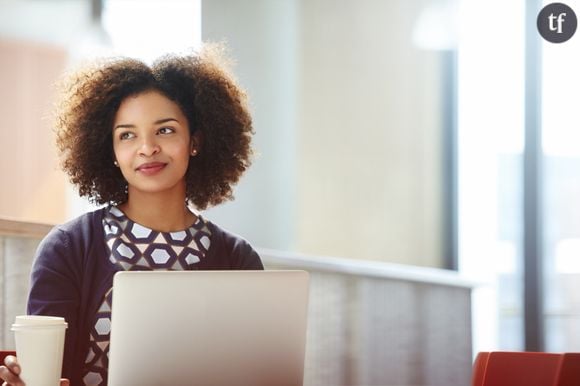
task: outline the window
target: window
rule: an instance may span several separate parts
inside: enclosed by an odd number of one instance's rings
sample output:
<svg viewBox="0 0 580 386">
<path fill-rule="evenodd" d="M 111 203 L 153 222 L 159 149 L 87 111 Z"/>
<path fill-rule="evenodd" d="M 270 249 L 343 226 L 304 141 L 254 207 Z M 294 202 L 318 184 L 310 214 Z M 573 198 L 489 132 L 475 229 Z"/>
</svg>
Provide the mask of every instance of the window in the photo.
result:
<svg viewBox="0 0 580 386">
<path fill-rule="evenodd" d="M 517 350 L 523 349 L 523 271 L 522 262 L 523 202 L 522 193 L 524 121 L 524 80 L 525 68 L 524 1 L 507 1 L 494 0 L 485 2 L 460 1 L 458 59 L 458 243 L 459 271 L 482 282 L 474 294 L 474 351 L 494 349 Z M 490 28 L 490 21 L 496 17 L 498 8 L 502 10 L 502 17 L 511 22 L 504 24 L 505 28 Z"/>
</svg>

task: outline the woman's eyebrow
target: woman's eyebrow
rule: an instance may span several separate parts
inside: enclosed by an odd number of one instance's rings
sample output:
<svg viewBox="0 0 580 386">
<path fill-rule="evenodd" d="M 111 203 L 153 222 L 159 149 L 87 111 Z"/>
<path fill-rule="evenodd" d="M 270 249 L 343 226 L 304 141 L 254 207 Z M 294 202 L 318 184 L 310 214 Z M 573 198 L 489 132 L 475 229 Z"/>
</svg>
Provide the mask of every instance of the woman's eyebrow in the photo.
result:
<svg viewBox="0 0 580 386">
<path fill-rule="evenodd" d="M 174 122 L 180 123 L 179 120 L 178 120 L 174 118 L 162 118 L 164 119 L 160 119 L 154 122 L 154 124 L 161 124 L 166 123 L 172 121 L 176 121 Z M 134 128 L 137 126 L 133 124 L 119 124 L 114 127 L 114 130 L 116 130 L 120 128 Z"/>
<path fill-rule="evenodd" d="M 161 119 L 154 122 L 154 124 L 160 124 L 165 123 L 170 121 L 174 121 L 178 123 L 180 122 L 177 119 L 173 118 L 163 118 L 165 119 Z"/>
</svg>

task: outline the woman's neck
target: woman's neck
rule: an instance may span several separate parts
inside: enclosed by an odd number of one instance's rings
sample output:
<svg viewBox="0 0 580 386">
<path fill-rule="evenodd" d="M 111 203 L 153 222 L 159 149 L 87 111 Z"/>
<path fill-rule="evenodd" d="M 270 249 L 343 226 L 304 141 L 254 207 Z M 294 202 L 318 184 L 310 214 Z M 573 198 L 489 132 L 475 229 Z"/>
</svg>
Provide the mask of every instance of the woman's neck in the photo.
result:
<svg viewBox="0 0 580 386">
<path fill-rule="evenodd" d="M 184 197 L 178 199 L 174 197 L 167 197 L 164 195 L 130 194 L 128 200 L 124 203 L 119 205 L 119 209 L 123 211 L 128 218 L 137 223 L 151 229 L 163 232 L 169 232 L 180 231 L 189 227 L 196 221 L 197 216 L 187 208 Z"/>
</svg>

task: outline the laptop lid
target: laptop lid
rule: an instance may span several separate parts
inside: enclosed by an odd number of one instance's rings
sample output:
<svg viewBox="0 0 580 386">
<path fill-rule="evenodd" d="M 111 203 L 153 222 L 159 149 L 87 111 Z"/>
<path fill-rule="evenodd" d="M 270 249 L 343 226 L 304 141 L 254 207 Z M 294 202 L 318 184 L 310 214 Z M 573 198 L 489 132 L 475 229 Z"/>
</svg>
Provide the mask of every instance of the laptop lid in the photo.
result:
<svg viewBox="0 0 580 386">
<path fill-rule="evenodd" d="M 109 360 L 108 386 L 151 385 L 203 385 L 294 386 L 303 384 L 304 357 L 306 336 L 309 275 L 304 271 L 138 271 L 140 272 L 118 272 L 114 277 Z"/>
</svg>

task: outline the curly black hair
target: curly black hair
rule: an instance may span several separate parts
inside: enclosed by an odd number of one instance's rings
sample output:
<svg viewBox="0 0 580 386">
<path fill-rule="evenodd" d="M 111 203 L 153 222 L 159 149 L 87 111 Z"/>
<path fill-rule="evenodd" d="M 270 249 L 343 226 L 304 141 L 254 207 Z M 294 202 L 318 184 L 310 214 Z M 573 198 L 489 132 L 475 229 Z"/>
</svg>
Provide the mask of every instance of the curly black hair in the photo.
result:
<svg viewBox="0 0 580 386">
<path fill-rule="evenodd" d="M 113 165 L 114 158 L 112 133 L 114 117 L 122 101 L 127 97 L 153 90 L 160 92 L 179 106 L 188 120 L 190 133 L 201 132 L 201 147 L 197 157 L 191 157 L 186 174 L 186 194 L 188 202 L 201 210 L 233 198 L 233 187 L 251 163 L 251 140 L 253 133 L 252 120 L 248 109 L 246 95 L 226 68 L 222 47 L 216 46 L 207 46 L 197 54 L 162 56 L 150 66 L 139 60 L 128 58 L 113 58 L 101 60 L 74 72 L 64 78 L 62 84 L 62 96 L 56 110 L 55 125 L 57 136 L 57 145 L 62 155 L 62 168 L 69 176 L 72 183 L 78 187 L 79 194 L 98 204 L 119 204 L 127 201 L 126 182 L 119 169 Z"/>
</svg>

